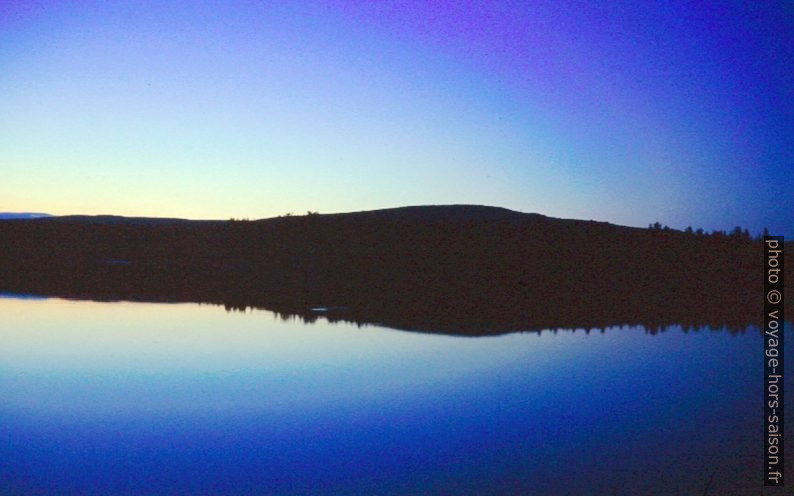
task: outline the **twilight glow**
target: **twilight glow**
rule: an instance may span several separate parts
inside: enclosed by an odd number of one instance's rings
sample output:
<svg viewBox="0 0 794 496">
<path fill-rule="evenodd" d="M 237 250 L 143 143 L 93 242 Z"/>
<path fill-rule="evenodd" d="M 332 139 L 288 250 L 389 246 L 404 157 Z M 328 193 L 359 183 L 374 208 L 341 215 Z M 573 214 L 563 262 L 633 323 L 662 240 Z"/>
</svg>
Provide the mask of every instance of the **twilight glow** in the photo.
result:
<svg viewBox="0 0 794 496">
<path fill-rule="evenodd" d="M 730 229 L 736 225 L 793 237 L 794 98 L 792 68 L 794 10 L 784 3 L 700 5 L 690 2 L 526 2 L 48 2 L 6 1 L 0 9 L 0 211 L 170 216 L 193 218 L 265 217 L 314 209 L 324 213 L 420 204 L 477 203 L 551 215 L 642 226 L 657 220 L 676 228 Z"/>
</svg>

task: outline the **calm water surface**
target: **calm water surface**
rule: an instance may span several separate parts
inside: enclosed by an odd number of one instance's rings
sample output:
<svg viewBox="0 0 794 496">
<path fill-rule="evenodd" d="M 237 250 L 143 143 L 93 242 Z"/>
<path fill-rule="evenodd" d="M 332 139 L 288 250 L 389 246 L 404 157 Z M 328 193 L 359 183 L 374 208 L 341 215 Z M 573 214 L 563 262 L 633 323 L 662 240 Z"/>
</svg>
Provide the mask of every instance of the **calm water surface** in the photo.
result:
<svg viewBox="0 0 794 496">
<path fill-rule="evenodd" d="M 268 312 L 226 313 L 221 307 L 192 304 L 100 303 L 44 299 L 0 298 L 0 494 L 683 494 L 702 494 L 713 472 L 709 494 L 761 494 L 762 398 L 762 339 L 756 328 L 738 335 L 706 330 L 686 333 L 675 327 L 653 336 L 640 327 L 614 327 L 602 332 L 519 333 L 495 337 L 467 338 L 405 332 L 371 326 L 283 320 Z"/>
</svg>

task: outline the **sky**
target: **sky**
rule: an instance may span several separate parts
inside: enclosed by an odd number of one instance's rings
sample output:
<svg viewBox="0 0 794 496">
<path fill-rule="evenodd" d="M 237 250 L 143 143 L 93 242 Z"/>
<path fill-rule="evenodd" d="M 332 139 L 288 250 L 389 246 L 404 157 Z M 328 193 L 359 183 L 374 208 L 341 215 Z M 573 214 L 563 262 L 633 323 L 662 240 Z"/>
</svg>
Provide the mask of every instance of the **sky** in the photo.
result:
<svg viewBox="0 0 794 496">
<path fill-rule="evenodd" d="M 429 2 L 256 2 L 240 1 L 198 2 L 45 2 L 4 0 L 0 10 L 0 211 L 208 218 L 260 218 L 311 210 L 325 213 L 428 204 L 484 204 L 566 218 L 592 219 L 641 227 L 657 221 L 675 228 L 731 229 L 738 224 L 757 234 L 765 225 L 774 234 L 794 237 L 794 8 L 790 2 L 583 2 L 579 1 Z"/>
</svg>

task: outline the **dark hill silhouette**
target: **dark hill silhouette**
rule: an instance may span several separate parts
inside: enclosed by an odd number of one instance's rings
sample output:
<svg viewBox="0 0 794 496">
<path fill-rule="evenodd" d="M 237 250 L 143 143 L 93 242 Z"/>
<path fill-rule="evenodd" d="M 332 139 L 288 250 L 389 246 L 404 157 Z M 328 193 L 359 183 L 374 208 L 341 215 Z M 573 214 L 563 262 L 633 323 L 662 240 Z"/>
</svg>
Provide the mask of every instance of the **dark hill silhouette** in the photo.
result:
<svg viewBox="0 0 794 496">
<path fill-rule="evenodd" d="M 492 207 L 457 205 L 398 208 L 340 214 L 289 216 L 251 221 L 194 221 L 174 219 L 75 216 L 0 221 L 0 291 L 37 293 L 77 298 L 213 302 L 234 310 L 253 306 L 314 318 L 313 307 L 331 307 L 340 318 L 410 329 L 477 334 L 549 327 L 595 327 L 642 323 L 649 327 L 673 323 L 742 329 L 762 317 L 762 242 L 740 235 L 701 235 L 668 229 L 639 229 L 601 222 L 557 219 Z"/>
</svg>

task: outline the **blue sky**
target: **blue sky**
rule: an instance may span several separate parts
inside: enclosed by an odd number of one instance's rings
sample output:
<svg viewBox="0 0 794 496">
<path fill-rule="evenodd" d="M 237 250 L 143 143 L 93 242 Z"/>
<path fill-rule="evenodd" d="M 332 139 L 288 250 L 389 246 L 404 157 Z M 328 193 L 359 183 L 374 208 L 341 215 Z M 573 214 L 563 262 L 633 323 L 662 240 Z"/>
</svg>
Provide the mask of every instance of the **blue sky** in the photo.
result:
<svg viewBox="0 0 794 496">
<path fill-rule="evenodd" d="M 502 206 L 521 211 L 642 226 L 657 220 L 676 228 L 730 229 L 737 225 L 794 237 L 792 42 L 794 11 L 786 2 L 764 4 L 671 2 L 387 2 L 3 2 L 0 11 L 0 211 L 171 216 L 194 218 L 264 217 L 311 210 L 325 213 L 422 204 L 472 203 Z"/>
</svg>

